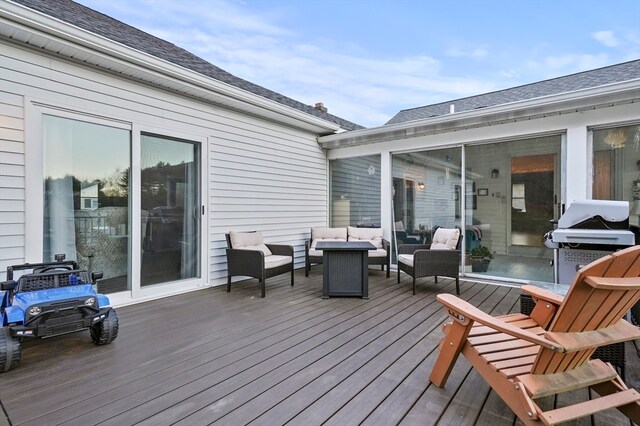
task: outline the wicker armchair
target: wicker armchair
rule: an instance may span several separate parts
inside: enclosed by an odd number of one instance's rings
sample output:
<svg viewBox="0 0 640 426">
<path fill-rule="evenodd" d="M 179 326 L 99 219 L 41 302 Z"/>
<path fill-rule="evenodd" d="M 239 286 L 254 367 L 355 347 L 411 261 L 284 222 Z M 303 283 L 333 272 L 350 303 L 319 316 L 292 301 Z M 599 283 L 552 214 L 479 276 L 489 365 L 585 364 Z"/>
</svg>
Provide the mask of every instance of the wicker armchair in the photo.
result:
<svg viewBox="0 0 640 426">
<path fill-rule="evenodd" d="M 230 292 L 232 276 L 248 276 L 258 279 L 260 283 L 261 295 L 264 299 L 266 293 L 265 282 L 267 278 L 290 272 L 291 276 L 291 286 L 294 285 L 293 247 L 288 245 L 264 244 L 261 232 L 239 233 L 232 232 L 225 235 L 228 247 L 226 251 L 227 259 L 227 292 Z"/>
<path fill-rule="evenodd" d="M 438 228 L 433 236 L 433 241 L 431 245 L 411 244 L 398 245 L 398 259 L 397 280 L 400 284 L 400 272 L 402 271 L 410 275 L 413 279 L 413 294 L 416 295 L 416 278 L 434 276 L 436 284 L 438 281 L 438 276 L 445 276 L 455 278 L 456 284 L 456 294 L 459 294 L 459 270 L 461 259 L 461 246 L 463 238 L 458 228 L 447 229 L 443 228 Z"/>
</svg>

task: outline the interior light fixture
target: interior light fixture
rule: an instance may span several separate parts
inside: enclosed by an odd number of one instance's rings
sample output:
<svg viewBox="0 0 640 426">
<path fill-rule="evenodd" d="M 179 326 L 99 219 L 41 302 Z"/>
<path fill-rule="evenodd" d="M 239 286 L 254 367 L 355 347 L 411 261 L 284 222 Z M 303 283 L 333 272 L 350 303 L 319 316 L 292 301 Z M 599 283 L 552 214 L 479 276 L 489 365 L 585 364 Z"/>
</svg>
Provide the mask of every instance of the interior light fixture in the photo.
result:
<svg viewBox="0 0 640 426">
<path fill-rule="evenodd" d="M 608 145 L 613 149 L 624 148 L 627 138 L 623 130 L 610 130 L 603 140 Z"/>
</svg>

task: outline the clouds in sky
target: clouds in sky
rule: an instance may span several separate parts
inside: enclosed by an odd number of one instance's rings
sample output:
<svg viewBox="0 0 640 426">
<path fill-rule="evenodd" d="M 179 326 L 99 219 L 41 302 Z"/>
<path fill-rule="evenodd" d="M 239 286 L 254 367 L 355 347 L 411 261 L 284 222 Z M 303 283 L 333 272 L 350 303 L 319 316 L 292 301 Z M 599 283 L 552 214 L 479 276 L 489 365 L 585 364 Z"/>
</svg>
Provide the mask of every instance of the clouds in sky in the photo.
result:
<svg viewBox="0 0 640 426">
<path fill-rule="evenodd" d="M 527 20 L 513 23 L 513 37 L 506 37 L 485 27 L 474 27 L 474 22 L 456 22 L 455 40 L 445 36 L 446 32 L 438 26 L 435 2 L 405 2 L 383 4 L 397 4 L 395 20 L 408 19 L 414 7 L 429 8 L 432 19 L 420 27 L 409 22 L 396 28 L 365 25 L 349 16 L 348 5 L 364 18 L 375 13 L 376 1 L 367 11 L 365 1 L 338 2 L 284 1 L 264 1 L 130 0 L 126 1 L 78 0 L 84 4 L 182 47 L 235 75 L 310 105 L 321 102 L 334 114 L 367 127 L 382 125 L 400 110 L 487 92 L 634 59 L 640 56 L 640 35 L 637 27 L 602 27 L 589 31 L 587 25 L 575 25 L 561 30 L 567 33 L 578 32 L 583 39 L 579 42 L 536 28 L 531 32 L 524 31 Z"/>
<path fill-rule="evenodd" d="M 593 38 L 601 43 L 607 47 L 617 47 L 619 43 L 613 31 L 599 31 L 592 33 Z"/>
</svg>

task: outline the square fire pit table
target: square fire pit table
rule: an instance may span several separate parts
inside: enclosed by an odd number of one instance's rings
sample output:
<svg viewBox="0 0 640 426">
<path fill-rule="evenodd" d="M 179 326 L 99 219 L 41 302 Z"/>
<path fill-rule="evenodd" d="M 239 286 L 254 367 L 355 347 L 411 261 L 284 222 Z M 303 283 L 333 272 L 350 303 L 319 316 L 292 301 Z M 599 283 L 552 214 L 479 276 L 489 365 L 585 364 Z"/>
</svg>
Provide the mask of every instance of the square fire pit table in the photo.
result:
<svg viewBox="0 0 640 426">
<path fill-rule="evenodd" d="M 317 243 L 316 250 L 323 250 L 323 300 L 332 296 L 358 296 L 368 300 L 368 251 L 376 249 L 374 245 L 367 241 L 339 242 L 322 241 Z"/>
</svg>

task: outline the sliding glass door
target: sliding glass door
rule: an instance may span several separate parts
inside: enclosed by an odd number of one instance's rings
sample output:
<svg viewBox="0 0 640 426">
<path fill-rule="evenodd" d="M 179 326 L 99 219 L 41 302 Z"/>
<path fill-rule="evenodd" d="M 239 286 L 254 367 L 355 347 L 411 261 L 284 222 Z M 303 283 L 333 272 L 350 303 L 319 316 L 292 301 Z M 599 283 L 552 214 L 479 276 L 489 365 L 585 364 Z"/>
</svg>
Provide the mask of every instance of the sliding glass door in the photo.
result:
<svg viewBox="0 0 640 426">
<path fill-rule="evenodd" d="M 392 162 L 393 170 L 393 212 L 394 230 L 393 234 L 395 245 L 410 244 L 431 244 L 431 234 L 439 227 L 451 228 L 455 226 L 461 226 L 461 148 L 447 148 L 428 151 L 394 154 Z"/>
<path fill-rule="evenodd" d="M 200 145 L 192 142 L 147 134 L 141 134 L 141 208 L 140 215 L 142 234 L 142 250 L 141 287 L 167 282 L 200 277 L 201 240 L 200 235 L 202 217 L 200 191 Z"/>
<path fill-rule="evenodd" d="M 99 292 L 110 293 L 130 290 L 130 196 L 129 179 L 131 143 L 131 134 L 129 130 L 110 126 L 43 114 L 44 178 L 43 261 L 53 261 L 56 254 L 64 254 L 68 260 L 77 260 L 81 268 L 103 272 L 104 277 L 98 284 Z"/>
<path fill-rule="evenodd" d="M 466 246 L 471 256 L 473 247 L 485 246 L 492 255 L 490 261 L 473 258 L 468 273 L 524 282 L 553 282 L 553 271 L 551 264 L 553 252 L 542 243 L 544 234 L 553 229 L 552 220 L 557 219 L 561 201 L 561 178 L 559 168 L 561 161 L 561 135 L 552 135 L 520 140 L 507 141 L 466 147 L 466 178 L 468 195 L 466 206 Z"/>
<path fill-rule="evenodd" d="M 130 129 L 43 114 L 44 170 L 43 261 L 53 261 L 56 254 L 65 254 L 67 259 L 77 260 L 81 268 L 104 273 L 104 278 L 98 282 L 98 290 L 103 293 L 119 293 L 143 286 L 201 277 L 201 185 L 200 144 L 142 133 L 140 143 L 141 165 L 139 193 L 141 210 L 132 212 L 131 162 L 132 138 Z M 139 229 L 139 245 L 133 246 L 132 229 Z M 133 258 L 141 258 L 139 271 L 132 271 Z"/>
</svg>

